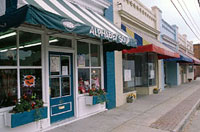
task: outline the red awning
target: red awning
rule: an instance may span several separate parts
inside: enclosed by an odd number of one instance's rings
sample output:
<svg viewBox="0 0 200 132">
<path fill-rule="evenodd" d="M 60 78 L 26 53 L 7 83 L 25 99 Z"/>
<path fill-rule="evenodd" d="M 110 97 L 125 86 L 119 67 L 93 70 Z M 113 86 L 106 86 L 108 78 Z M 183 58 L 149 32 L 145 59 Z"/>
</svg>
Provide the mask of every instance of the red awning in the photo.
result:
<svg viewBox="0 0 200 132">
<path fill-rule="evenodd" d="M 138 46 L 137 48 L 133 48 L 129 50 L 125 50 L 121 51 L 123 52 L 123 54 L 129 53 L 127 54 L 134 53 L 142 53 L 149 52 L 153 52 L 158 54 L 158 59 L 163 59 L 174 58 L 178 58 L 181 56 L 177 53 L 172 51 L 173 50 L 168 50 L 168 48 L 165 49 L 160 47 L 161 46 L 157 46 L 153 44 L 148 44 L 150 45 Z"/>
<path fill-rule="evenodd" d="M 188 54 L 185 54 L 192 59 L 194 64 L 199 65 L 200 65 L 200 60 L 193 56 Z"/>
</svg>

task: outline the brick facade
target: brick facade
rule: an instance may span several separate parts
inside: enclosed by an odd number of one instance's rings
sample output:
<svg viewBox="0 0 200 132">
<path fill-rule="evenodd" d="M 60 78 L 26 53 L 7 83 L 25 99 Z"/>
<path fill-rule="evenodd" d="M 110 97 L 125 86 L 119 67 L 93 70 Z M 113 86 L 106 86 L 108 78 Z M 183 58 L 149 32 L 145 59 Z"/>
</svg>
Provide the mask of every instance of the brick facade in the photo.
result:
<svg viewBox="0 0 200 132">
<path fill-rule="evenodd" d="M 195 44 L 194 47 L 194 56 L 199 59 L 200 59 L 200 44 Z M 200 77 L 200 66 L 196 66 L 195 71 L 195 77 Z"/>
</svg>

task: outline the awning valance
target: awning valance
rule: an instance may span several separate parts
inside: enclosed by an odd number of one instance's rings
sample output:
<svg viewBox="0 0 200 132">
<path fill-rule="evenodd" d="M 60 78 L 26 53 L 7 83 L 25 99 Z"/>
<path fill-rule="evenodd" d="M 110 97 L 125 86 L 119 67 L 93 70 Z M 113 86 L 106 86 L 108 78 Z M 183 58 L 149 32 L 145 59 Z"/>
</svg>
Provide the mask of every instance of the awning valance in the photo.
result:
<svg viewBox="0 0 200 132">
<path fill-rule="evenodd" d="M 123 30 L 126 31 L 126 32 L 137 40 L 137 45 L 138 47 L 133 49 L 127 50 L 123 50 L 123 53 L 138 53 L 153 52 L 158 54 L 158 58 L 161 59 L 175 58 L 179 58 L 180 56 L 180 55 L 167 47 L 155 39 L 152 38 L 148 36 L 143 34 L 144 35 L 139 35 L 139 33 L 137 33 L 133 32 L 130 28 L 122 24 L 122 26 L 121 24 Z"/>
<path fill-rule="evenodd" d="M 93 12 L 92 11 L 71 3 L 66 0 L 9 0 L 3 0 L 5 4 L 4 8 L 0 8 L 0 32 L 7 30 L 12 27 L 18 27 L 20 24 L 25 23 L 36 25 L 43 25 L 51 29 L 55 29 L 63 31 L 67 33 L 73 33 L 81 35 L 86 35 L 91 37 L 95 37 L 112 42 L 120 43 L 126 46 L 136 47 L 136 40 L 131 37 L 126 33 L 117 27 L 102 16 L 97 13 Z"/>
<path fill-rule="evenodd" d="M 170 46 L 171 45 L 163 44 L 175 52 L 179 53 L 180 57 L 178 58 L 165 59 L 165 61 L 173 61 L 182 62 L 189 63 L 193 63 L 193 60 L 190 58 L 185 54 L 180 51 L 176 50 L 177 49 Z"/>
<path fill-rule="evenodd" d="M 200 60 L 195 57 L 191 55 L 188 54 L 186 55 L 192 59 L 194 64 L 196 65 L 200 65 Z"/>
</svg>

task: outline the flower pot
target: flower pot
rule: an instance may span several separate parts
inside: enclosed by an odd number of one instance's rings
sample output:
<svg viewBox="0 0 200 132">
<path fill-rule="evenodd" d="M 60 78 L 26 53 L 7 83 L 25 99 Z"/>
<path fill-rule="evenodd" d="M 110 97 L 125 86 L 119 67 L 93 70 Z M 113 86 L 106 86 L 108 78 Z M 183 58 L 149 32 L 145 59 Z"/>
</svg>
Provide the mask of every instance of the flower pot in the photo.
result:
<svg viewBox="0 0 200 132">
<path fill-rule="evenodd" d="M 133 102 L 133 98 L 127 98 L 127 103 L 132 103 Z"/>
<path fill-rule="evenodd" d="M 39 120 L 46 118 L 47 118 L 47 107 L 43 107 L 41 108 L 35 109 L 28 112 L 29 111 L 26 111 L 22 113 L 5 113 L 5 125 L 10 127 L 13 128 L 26 124 Z"/>
<path fill-rule="evenodd" d="M 86 105 L 94 105 L 105 102 L 106 100 L 106 99 L 105 95 L 102 95 L 98 96 L 86 96 L 85 102 L 86 100 Z"/>
<path fill-rule="evenodd" d="M 159 90 L 154 89 L 153 92 L 154 94 L 158 94 Z"/>
</svg>

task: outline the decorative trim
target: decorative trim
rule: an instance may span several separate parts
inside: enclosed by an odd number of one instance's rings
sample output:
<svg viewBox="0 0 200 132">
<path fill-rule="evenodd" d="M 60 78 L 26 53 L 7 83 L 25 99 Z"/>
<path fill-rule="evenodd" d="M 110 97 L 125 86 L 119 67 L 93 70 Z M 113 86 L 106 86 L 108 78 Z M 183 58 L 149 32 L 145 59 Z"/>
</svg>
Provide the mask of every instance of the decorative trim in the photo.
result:
<svg viewBox="0 0 200 132">
<path fill-rule="evenodd" d="M 119 15 L 120 13 L 121 17 L 123 17 L 128 20 L 140 27 L 146 30 L 151 33 L 156 35 L 157 37 L 160 33 L 161 32 L 157 30 L 148 25 L 136 18 L 125 11 L 123 10 L 119 10 Z"/>
</svg>

